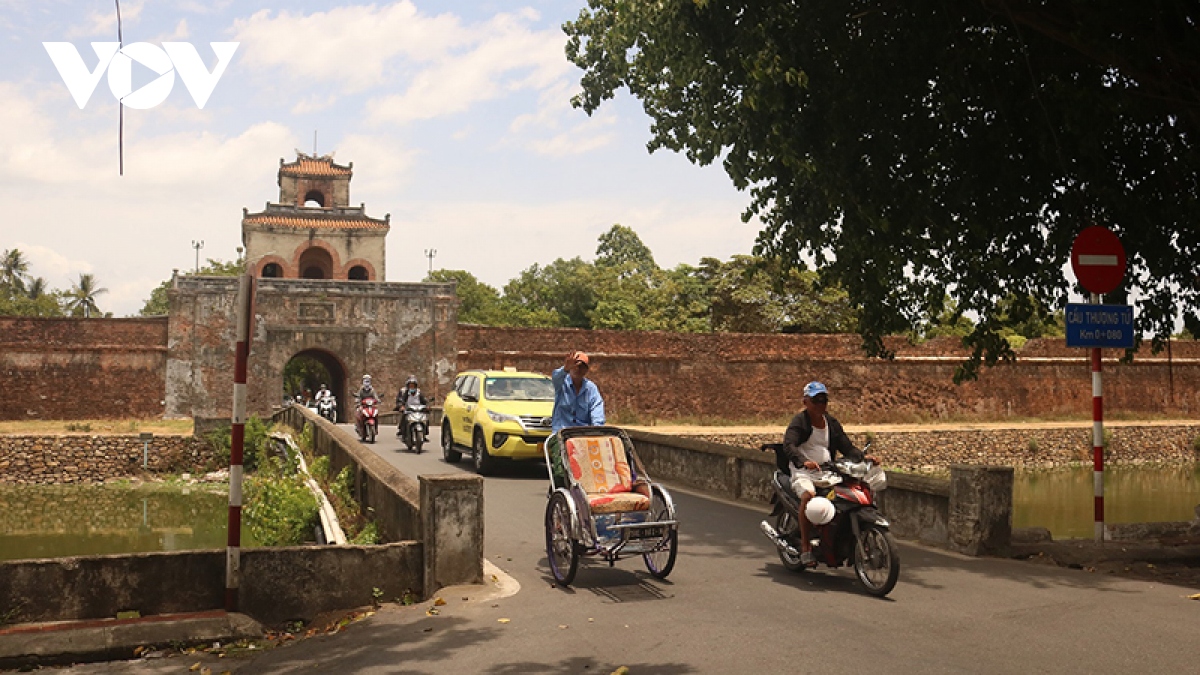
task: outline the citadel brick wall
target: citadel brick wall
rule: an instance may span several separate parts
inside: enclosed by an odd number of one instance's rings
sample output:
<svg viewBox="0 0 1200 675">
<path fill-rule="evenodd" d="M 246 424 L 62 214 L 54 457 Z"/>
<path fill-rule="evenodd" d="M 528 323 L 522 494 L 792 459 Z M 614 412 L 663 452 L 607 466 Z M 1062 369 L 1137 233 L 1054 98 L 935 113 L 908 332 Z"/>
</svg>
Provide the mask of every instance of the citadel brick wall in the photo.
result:
<svg viewBox="0 0 1200 675">
<path fill-rule="evenodd" d="M 814 378 L 823 381 L 833 392 L 835 414 L 848 421 L 868 422 L 1020 417 L 1090 417 L 1092 401 L 1090 365 L 1086 350 L 1068 349 L 1061 340 L 1031 340 L 1018 355 L 1018 360 L 984 370 L 979 380 L 956 386 L 952 381 L 955 368 L 967 354 L 954 340 L 934 340 L 912 346 L 899 338 L 887 344 L 897 354 L 893 360 L 865 358 L 856 335 L 675 334 L 671 333 L 481 327 L 463 324 L 458 329 L 459 369 L 512 367 L 547 373 L 559 366 L 568 350 L 581 349 L 592 354 L 592 376 L 604 395 L 607 408 L 630 423 L 684 416 L 732 419 L 777 419 L 800 410 L 800 386 Z M 1104 390 L 1106 414 L 1190 417 L 1200 414 L 1200 345 L 1194 342 L 1173 343 L 1170 363 L 1165 353 L 1150 356 L 1148 347 L 1129 364 L 1118 363 L 1123 351 L 1104 351 Z"/>
<path fill-rule="evenodd" d="M 167 349 L 167 317 L 139 319 L 81 319 L 0 317 L 0 419 L 85 419 L 162 417 Z"/>
</svg>

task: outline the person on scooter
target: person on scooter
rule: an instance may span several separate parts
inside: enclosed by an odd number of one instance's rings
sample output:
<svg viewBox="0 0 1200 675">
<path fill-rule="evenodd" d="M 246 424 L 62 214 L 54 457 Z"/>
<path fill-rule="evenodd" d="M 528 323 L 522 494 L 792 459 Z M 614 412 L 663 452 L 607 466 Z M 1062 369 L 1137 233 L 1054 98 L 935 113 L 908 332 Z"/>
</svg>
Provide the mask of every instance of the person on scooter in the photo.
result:
<svg viewBox="0 0 1200 675">
<path fill-rule="evenodd" d="M 315 397 L 315 400 L 318 404 L 327 399 L 332 395 L 328 389 L 326 384 L 322 384 Z"/>
<path fill-rule="evenodd" d="M 802 402 L 805 409 L 793 417 L 784 435 L 783 446 L 792 466 L 791 479 L 792 488 L 800 498 L 799 521 L 801 532 L 801 562 L 807 566 L 814 566 L 818 563 L 812 553 L 811 536 L 812 524 L 805 515 L 808 503 L 815 495 L 814 479 L 820 476 L 823 465 L 834 461 L 837 452 L 855 461 L 869 461 L 878 465 L 878 460 L 873 456 L 867 456 L 853 444 L 845 433 L 840 423 L 826 412 L 829 399 L 827 388 L 821 382 L 813 381 L 804 386 Z"/>
<path fill-rule="evenodd" d="M 405 413 L 406 408 L 410 406 L 417 405 L 428 406 L 427 400 L 419 388 L 417 379 L 411 374 L 405 383 L 405 387 L 400 390 L 397 395 L 395 408 L 400 414 L 400 421 L 397 432 L 397 436 L 403 438 L 407 430 L 407 417 Z"/>
</svg>

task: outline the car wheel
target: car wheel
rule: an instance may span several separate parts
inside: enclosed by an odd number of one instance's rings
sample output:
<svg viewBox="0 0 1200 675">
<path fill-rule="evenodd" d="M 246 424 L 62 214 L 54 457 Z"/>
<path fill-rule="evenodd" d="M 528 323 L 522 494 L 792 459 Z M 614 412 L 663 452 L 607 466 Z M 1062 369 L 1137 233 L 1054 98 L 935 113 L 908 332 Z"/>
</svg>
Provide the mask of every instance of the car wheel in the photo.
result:
<svg viewBox="0 0 1200 675">
<path fill-rule="evenodd" d="M 441 443 L 444 460 L 448 463 L 458 463 L 462 457 L 462 453 L 455 449 L 451 428 L 448 422 L 442 424 L 441 437 Z"/>
<path fill-rule="evenodd" d="M 473 458 L 475 468 L 478 474 L 485 476 L 490 475 L 494 472 L 495 465 L 495 461 L 488 451 L 484 436 L 481 431 L 476 431 L 474 437 Z"/>
</svg>

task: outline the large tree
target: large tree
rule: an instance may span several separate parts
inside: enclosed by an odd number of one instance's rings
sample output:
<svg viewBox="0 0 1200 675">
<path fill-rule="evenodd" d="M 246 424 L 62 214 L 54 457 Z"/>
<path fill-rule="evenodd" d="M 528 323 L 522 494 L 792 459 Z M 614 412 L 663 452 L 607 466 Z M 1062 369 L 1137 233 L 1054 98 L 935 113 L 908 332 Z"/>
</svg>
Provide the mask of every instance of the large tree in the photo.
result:
<svg viewBox="0 0 1200 675">
<path fill-rule="evenodd" d="M 1137 298 L 1139 327 L 1166 338 L 1179 312 L 1193 332 L 1200 328 L 1200 157 L 1195 147 L 1200 124 L 1200 4 L 1178 0 L 1108 2 L 1021 0 L 793 2 L 789 0 L 591 0 L 578 19 L 565 25 L 568 57 L 585 71 L 576 104 L 590 113 L 626 86 L 652 119 L 650 149 L 674 149 L 700 165 L 720 161 L 736 187 L 752 191 L 745 217 L 763 220 L 755 253 L 821 269 L 825 280 L 843 286 L 860 312 L 858 328 L 870 353 L 884 354 L 883 335 L 909 332 L 926 317 L 937 315 L 948 293 L 958 311 L 979 317 L 966 341 L 975 351 L 958 376 L 973 377 L 982 359 L 990 363 L 1013 354 L 996 318 L 998 301 L 1011 295 L 1037 301 L 1008 308 L 1007 321 L 1024 321 L 1036 306 L 1061 308 L 1069 291 L 1062 271 L 1075 235 L 1086 225 L 1102 224 L 1118 232 L 1130 257 L 1126 284 L 1108 299 Z"/>
</svg>

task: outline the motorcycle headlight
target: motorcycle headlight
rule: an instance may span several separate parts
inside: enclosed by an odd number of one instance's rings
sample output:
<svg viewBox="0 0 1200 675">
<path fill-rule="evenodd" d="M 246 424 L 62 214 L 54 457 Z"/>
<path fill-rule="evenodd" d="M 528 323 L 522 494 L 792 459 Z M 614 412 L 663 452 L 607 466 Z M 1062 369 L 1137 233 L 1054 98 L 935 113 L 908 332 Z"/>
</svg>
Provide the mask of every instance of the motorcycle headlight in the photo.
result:
<svg viewBox="0 0 1200 675">
<path fill-rule="evenodd" d="M 510 415 L 489 410 L 487 412 L 488 417 L 495 423 L 514 422 L 519 422 L 519 418 L 514 415 Z"/>
</svg>

